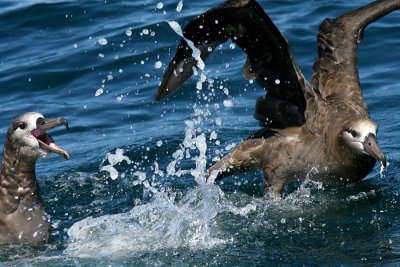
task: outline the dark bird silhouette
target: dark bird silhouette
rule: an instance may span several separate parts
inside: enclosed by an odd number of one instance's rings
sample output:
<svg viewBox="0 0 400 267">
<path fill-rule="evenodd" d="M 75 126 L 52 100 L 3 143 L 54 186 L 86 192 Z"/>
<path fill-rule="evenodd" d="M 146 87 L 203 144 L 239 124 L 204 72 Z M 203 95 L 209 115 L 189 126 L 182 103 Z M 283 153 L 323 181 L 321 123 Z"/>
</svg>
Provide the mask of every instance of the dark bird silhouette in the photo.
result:
<svg viewBox="0 0 400 267">
<path fill-rule="evenodd" d="M 248 139 L 242 142 L 208 170 L 209 175 L 208 179 L 220 179 L 230 174 L 262 168 L 267 187 L 271 188 L 274 195 L 281 195 L 284 186 L 296 180 L 304 180 L 307 176 L 311 179 L 329 184 L 361 180 L 371 171 L 377 160 L 385 168 L 387 161 L 377 142 L 377 124 L 372 121 L 362 95 L 359 81 L 357 61 L 357 46 L 361 41 L 365 27 L 376 20 L 395 10 L 400 8 L 400 0 L 385 0 L 377 1 L 333 19 L 325 19 L 319 27 L 318 38 L 318 58 L 314 63 L 311 85 L 304 77 L 294 59 L 287 41 L 258 3 L 253 0 L 232 0 L 219 5 L 197 17 L 186 26 L 183 32 L 184 37 L 179 45 L 175 56 L 167 68 L 155 98 L 160 100 L 176 91 L 192 74 L 197 62 L 192 55 L 193 51 L 186 40 L 190 40 L 201 53 L 201 59 L 205 60 L 216 46 L 230 39 L 240 47 L 248 55 L 243 68 L 245 78 L 255 80 L 268 92 L 256 102 L 255 117 L 264 127 Z"/>
<path fill-rule="evenodd" d="M 36 179 L 35 167 L 37 159 L 41 157 L 46 157 L 52 152 L 59 154 L 66 159 L 70 158 L 69 154 L 54 142 L 53 138 L 45 131 L 60 125 L 65 125 L 68 129 L 68 122 L 63 118 L 59 118 L 52 120 L 44 118 L 42 114 L 35 112 L 30 112 L 17 117 L 13 122 L 8 130 L 6 139 L 3 150 L 3 158 L 0 173 L 0 243 L 25 243 L 38 244 L 48 242 L 50 234 L 50 224 L 43 207 L 38 185 Z"/>
</svg>

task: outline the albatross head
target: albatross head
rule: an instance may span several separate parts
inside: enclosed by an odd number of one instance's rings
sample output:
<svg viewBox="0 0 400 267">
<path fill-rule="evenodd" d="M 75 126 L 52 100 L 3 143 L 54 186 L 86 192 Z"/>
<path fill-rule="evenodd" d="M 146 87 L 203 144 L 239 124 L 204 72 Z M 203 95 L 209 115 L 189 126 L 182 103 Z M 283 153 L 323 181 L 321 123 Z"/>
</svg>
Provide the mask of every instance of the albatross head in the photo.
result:
<svg viewBox="0 0 400 267">
<path fill-rule="evenodd" d="M 21 156 L 35 160 L 40 157 L 47 157 L 52 151 L 62 156 L 66 159 L 70 159 L 69 153 L 57 145 L 52 138 L 46 131 L 60 125 L 65 125 L 68 130 L 68 122 L 64 118 L 50 119 L 46 119 L 42 114 L 35 112 L 29 112 L 21 115 L 14 120 L 7 132 L 7 141 L 11 143 L 18 154 Z"/>
<path fill-rule="evenodd" d="M 377 132 L 377 124 L 372 121 L 368 119 L 357 119 L 351 121 L 344 126 L 341 136 L 346 144 L 355 155 L 368 155 L 372 157 L 376 160 L 380 162 L 383 167 L 386 167 L 387 163 L 386 157 L 385 157 L 378 144 L 376 136 Z"/>
</svg>

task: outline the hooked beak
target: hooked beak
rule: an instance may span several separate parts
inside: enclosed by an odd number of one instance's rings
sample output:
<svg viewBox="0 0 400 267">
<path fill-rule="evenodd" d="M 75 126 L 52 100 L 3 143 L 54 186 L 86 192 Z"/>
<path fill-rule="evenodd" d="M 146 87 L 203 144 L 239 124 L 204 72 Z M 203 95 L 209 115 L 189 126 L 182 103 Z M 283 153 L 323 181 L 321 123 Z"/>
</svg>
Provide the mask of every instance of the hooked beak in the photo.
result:
<svg viewBox="0 0 400 267">
<path fill-rule="evenodd" d="M 37 128 L 30 133 L 37 139 L 37 140 L 41 148 L 54 152 L 62 156 L 66 159 L 69 159 L 70 157 L 69 153 L 56 144 L 53 138 L 45 131 L 56 127 L 60 125 L 65 125 L 66 129 L 70 129 L 68 124 L 67 119 L 59 117 L 61 118 L 54 119 L 38 118 L 36 124 Z"/>
<path fill-rule="evenodd" d="M 378 143 L 375 135 L 373 134 L 369 134 L 365 139 L 363 143 L 362 142 L 364 150 L 364 151 L 371 156 L 381 163 L 382 166 L 385 167 L 387 166 L 387 162 L 386 158 L 378 145 Z"/>
</svg>

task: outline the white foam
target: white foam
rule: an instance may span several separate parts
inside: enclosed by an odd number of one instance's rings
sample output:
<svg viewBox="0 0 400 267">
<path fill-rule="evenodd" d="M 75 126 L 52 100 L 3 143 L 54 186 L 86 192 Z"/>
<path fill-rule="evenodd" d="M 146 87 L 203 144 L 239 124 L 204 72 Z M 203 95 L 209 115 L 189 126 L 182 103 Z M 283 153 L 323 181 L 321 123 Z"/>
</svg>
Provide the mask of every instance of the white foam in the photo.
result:
<svg viewBox="0 0 400 267">
<path fill-rule="evenodd" d="M 208 249 L 216 245 L 228 242 L 213 236 L 216 231 L 213 227 L 212 221 L 219 213 L 230 209 L 220 205 L 221 190 L 215 185 L 209 185 L 206 196 L 201 189 L 195 189 L 187 193 L 178 203 L 174 204 L 174 199 L 160 193 L 149 203 L 137 206 L 128 212 L 114 215 L 107 215 L 96 218 L 89 217 L 72 225 L 68 231 L 70 242 L 63 254 L 79 257 L 97 257 L 125 255 L 129 253 L 158 250 L 168 248 L 189 247 L 193 249 Z M 246 207 L 242 212 L 246 213 Z"/>
<path fill-rule="evenodd" d="M 186 193 L 177 201 L 175 192 L 164 188 L 158 188 L 157 181 L 165 175 L 156 162 L 148 169 L 140 165 L 140 170 L 133 168 L 130 173 L 134 179 L 133 185 L 143 187 L 144 194 L 151 192 L 153 197 L 146 204 L 134 206 L 129 212 L 111 215 L 105 215 L 97 218 L 89 217 L 77 222 L 68 229 L 69 242 L 63 254 L 74 257 L 91 257 L 124 256 L 128 254 L 174 248 L 185 247 L 192 249 L 210 249 L 216 246 L 232 242 L 232 238 L 220 233 L 219 224 L 215 218 L 220 214 L 232 213 L 241 216 L 246 216 L 257 209 L 257 205 L 253 203 L 246 203 L 243 208 L 237 206 L 227 199 L 221 189 L 216 184 L 209 184 L 205 183 L 207 156 L 207 145 L 206 134 L 199 128 L 211 113 L 206 109 L 202 109 L 194 106 L 193 119 L 185 121 L 185 136 L 178 148 L 172 155 L 171 161 L 166 168 L 166 174 L 176 177 L 181 175 L 190 173 L 199 185 Z M 112 179 L 116 179 L 119 175 L 114 166 L 124 161 L 130 164 L 132 160 L 123 155 L 124 149 L 117 149 L 114 154 L 109 152 L 105 159 L 110 163 L 101 169 L 109 172 Z M 183 169 L 179 163 L 183 159 L 195 161 L 195 166 L 191 169 Z M 217 139 L 217 135 L 214 131 L 209 138 Z M 156 143 L 157 147 L 163 144 L 161 140 Z"/>
<path fill-rule="evenodd" d="M 346 200 L 349 201 L 353 201 L 364 200 L 377 195 L 375 190 L 371 190 L 367 192 L 360 192 L 354 195 L 353 195 L 346 197 Z"/>
</svg>

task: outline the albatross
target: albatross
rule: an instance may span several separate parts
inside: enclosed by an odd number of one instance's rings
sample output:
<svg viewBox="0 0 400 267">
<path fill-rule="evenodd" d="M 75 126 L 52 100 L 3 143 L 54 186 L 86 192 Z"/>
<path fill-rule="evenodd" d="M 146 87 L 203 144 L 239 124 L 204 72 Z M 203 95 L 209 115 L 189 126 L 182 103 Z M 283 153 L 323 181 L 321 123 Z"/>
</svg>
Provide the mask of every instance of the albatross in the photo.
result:
<svg viewBox="0 0 400 267">
<path fill-rule="evenodd" d="M 306 178 L 328 184 L 335 184 L 361 180 L 369 174 L 378 160 L 382 167 L 387 167 L 387 160 L 377 142 L 377 124 L 371 119 L 360 88 L 357 61 L 357 48 L 362 39 L 366 26 L 389 13 L 400 8 L 400 0 L 380 0 L 341 15 L 334 19 L 325 19 L 320 25 L 317 38 L 318 58 L 314 63 L 311 84 L 306 80 L 295 61 L 287 41 L 262 8 L 255 0 L 232 0 L 223 3 L 198 16 L 184 28 L 183 37 L 172 60 L 166 70 L 156 94 L 156 100 L 161 100 L 173 93 L 192 75 L 198 60 L 193 57 L 195 49 L 204 61 L 216 46 L 230 39 L 244 51 L 247 55 L 243 70 L 245 78 L 254 80 L 267 91 L 264 97 L 257 98 L 254 117 L 261 123 L 262 129 L 240 143 L 219 161 L 208 169 L 208 180 L 218 180 L 235 173 L 258 169 L 263 170 L 266 186 L 272 195 L 280 197 L 285 186 L 295 181 L 300 181 Z"/>
<path fill-rule="evenodd" d="M 46 131 L 60 125 L 65 125 L 68 130 L 68 122 L 65 118 L 47 119 L 41 114 L 36 112 L 30 112 L 21 115 L 14 120 L 8 130 L 3 149 L 3 156 L 0 174 L 0 243 L 24 243 L 39 244 L 48 242 L 50 234 L 50 223 L 46 215 L 39 192 L 39 188 L 36 180 L 35 167 L 37 159 L 41 157 L 48 157 L 52 151 L 62 156 L 66 159 L 70 158 L 69 153 L 56 144 L 53 139 Z"/>
</svg>

